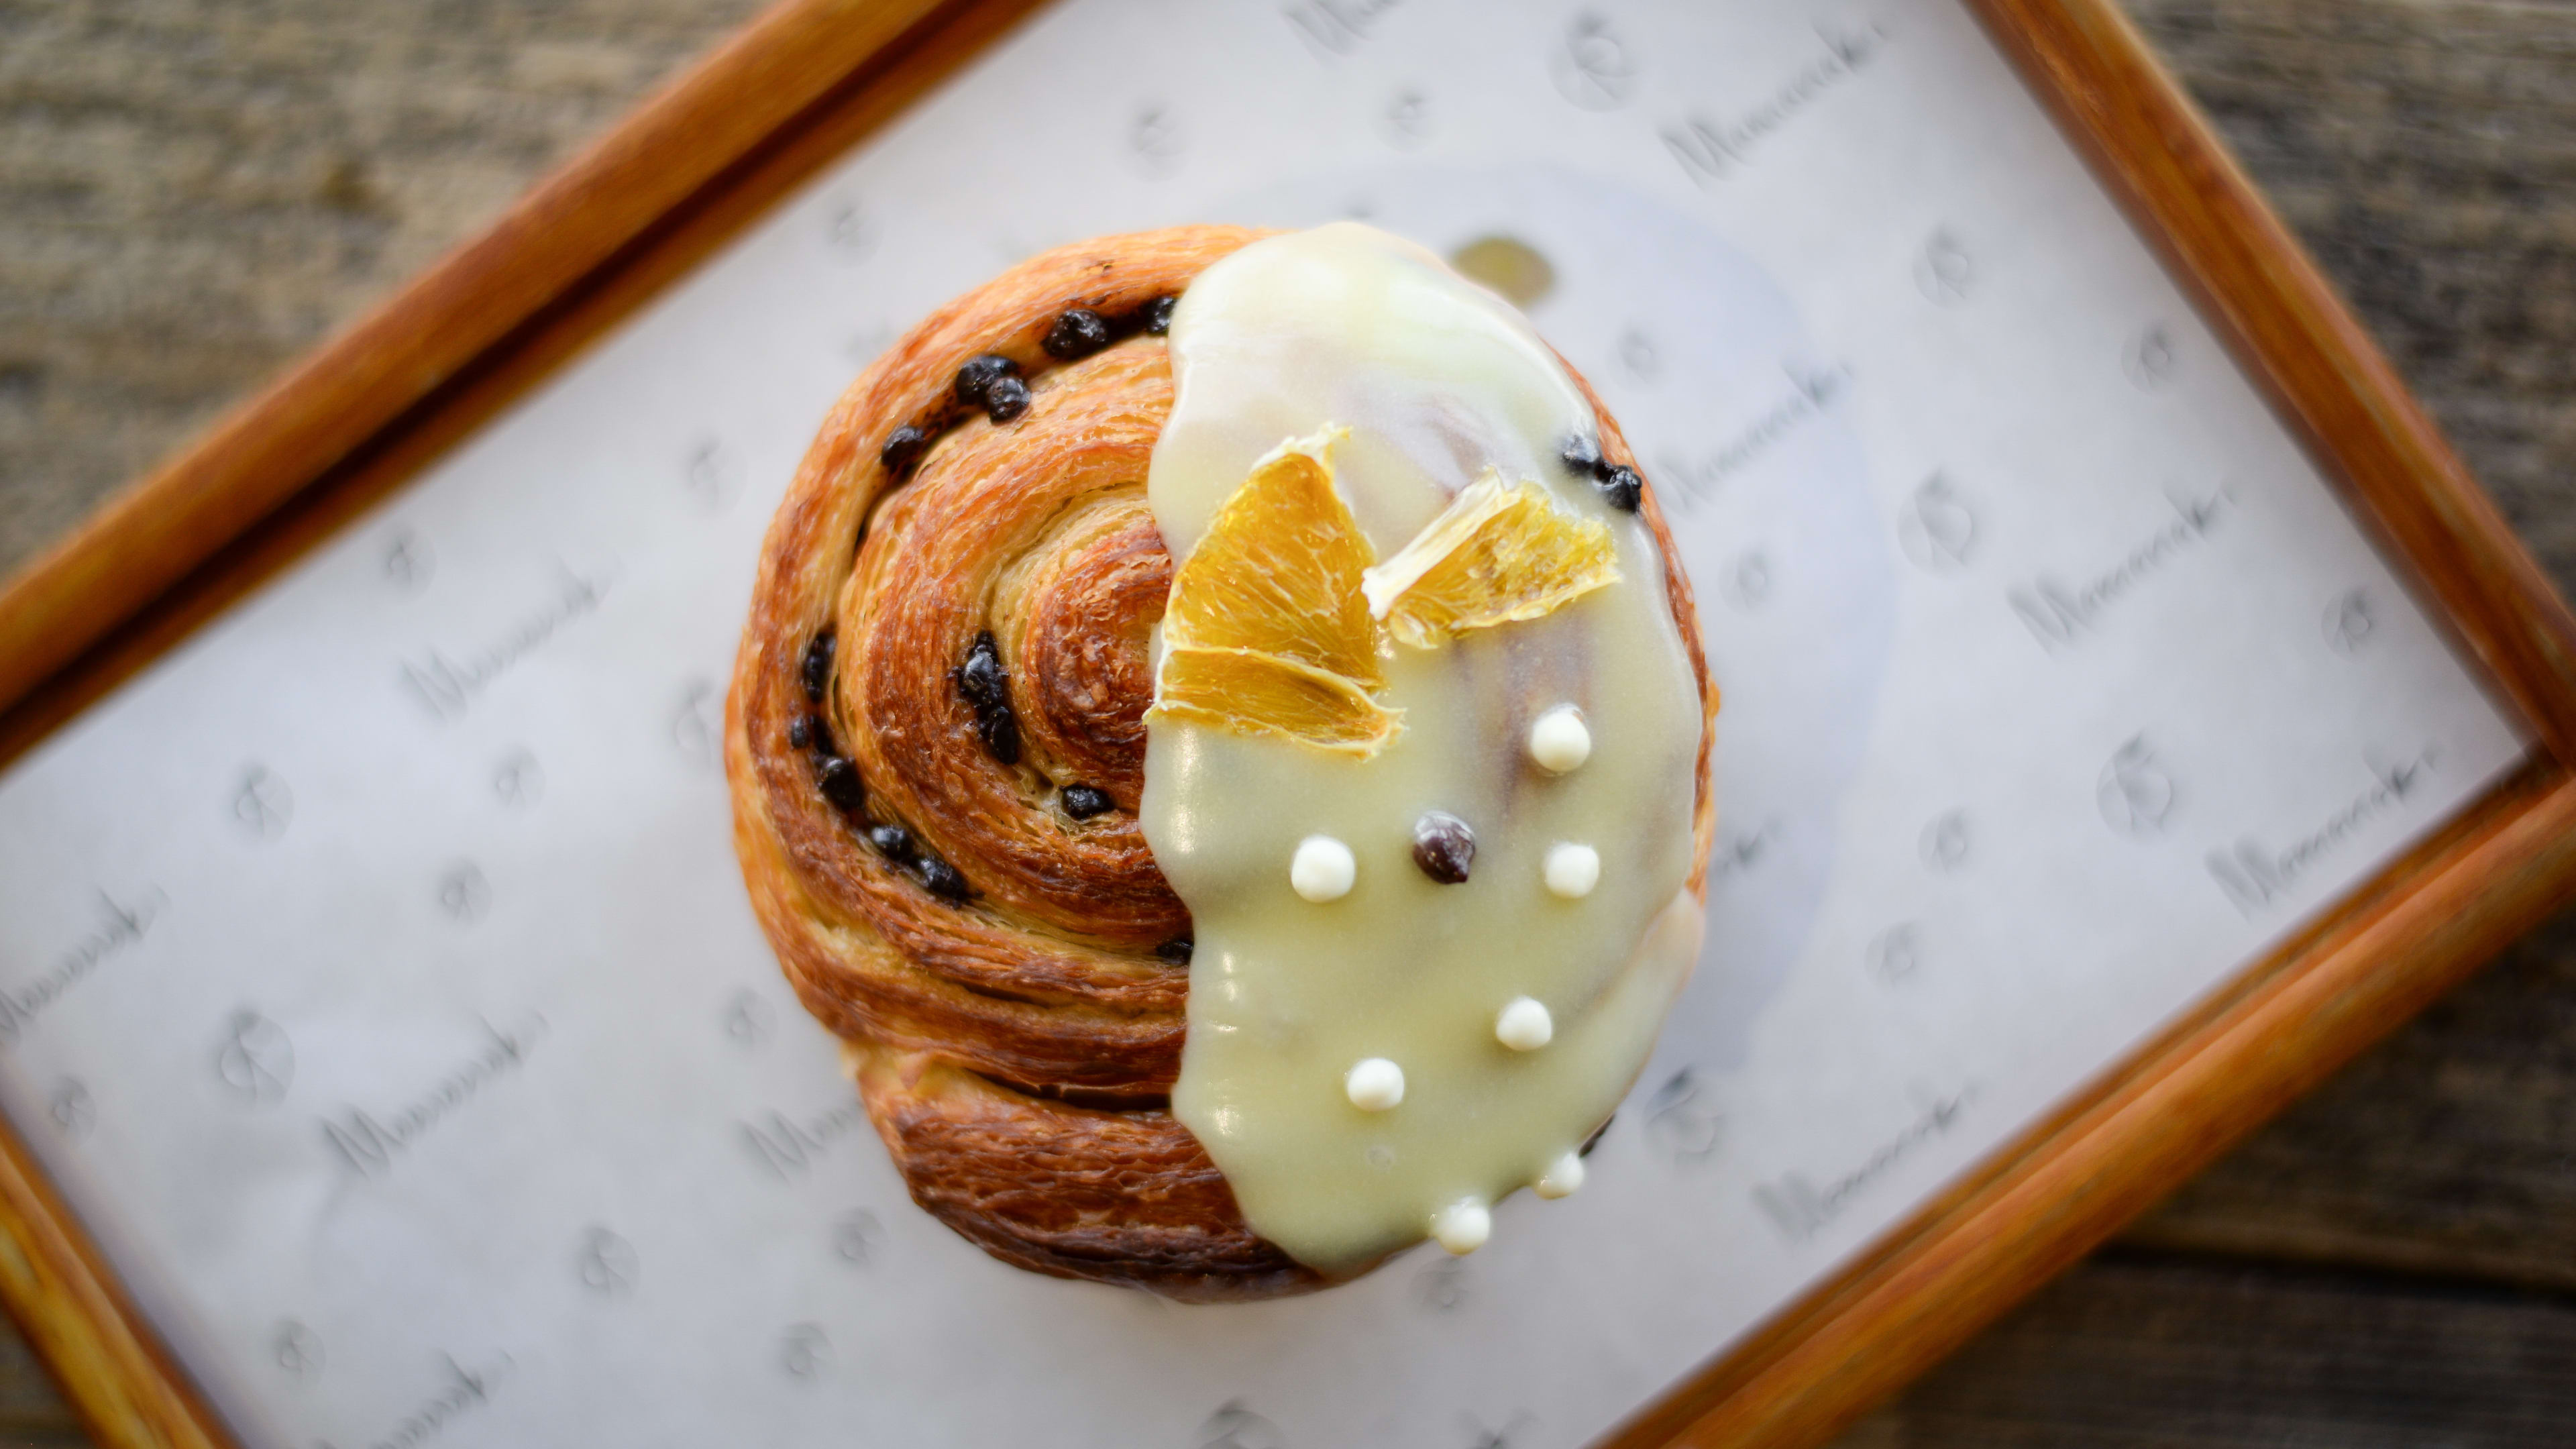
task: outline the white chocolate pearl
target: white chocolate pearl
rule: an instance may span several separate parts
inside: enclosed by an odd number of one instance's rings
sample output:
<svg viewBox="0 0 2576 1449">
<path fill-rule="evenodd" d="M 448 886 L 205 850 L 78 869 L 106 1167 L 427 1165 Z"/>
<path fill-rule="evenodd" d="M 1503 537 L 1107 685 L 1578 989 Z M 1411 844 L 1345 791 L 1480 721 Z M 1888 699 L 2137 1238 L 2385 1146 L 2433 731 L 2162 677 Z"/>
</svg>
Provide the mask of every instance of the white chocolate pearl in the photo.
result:
<svg viewBox="0 0 2576 1449">
<path fill-rule="evenodd" d="M 1290 874 L 1292 886 L 1301 897 L 1310 902 L 1323 903 L 1339 900 L 1352 890 L 1356 875 L 1356 860 L 1349 847 L 1337 839 L 1321 834 L 1309 836 L 1301 842 L 1293 857 Z"/>
<path fill-rule="evenodd" d="M 1587 1171 L 1585 1163 L 1576 1152 L 1569 1151 L 1561 1155 L 1534 1184 L 1535 1194 L 1546 1199 L 1562 1199 L 1580 1190 L 1586 1179 Z"/>
<path fill-rule="evenodd" d="M 1580 711 L 1572 705 L 1562 705 L 1543 713 L 1532 725 L 1528 740 L 1528 751 L 1533 761 L 1548 772 L 1561 775 L 1578 768 L 1588 759 L 1592 746 L 1592 739 Z"/>
<path fill-rule="evenodd" d="M 1496 1039 L 1514 1051 L 1525 1052 L 1537 1050 L 1548 1045 L 1553 1037 L 1552 1015 L 1544 1004 L 1531 997 L 1523 996 L 1510 1001 L 1498 1015 L 1495 1028 Z"/>
<path fill-rule="evenodd" d="M 1589 895 L 1598 883 L 1601 869 L 1598 853 L 1589 845 L 1562 843 L 1550 848 L 1545 860 L 1544 877 L 1547 890 L 1563 899 L 1579 899 Z"/>
<path fill-rule="evenodd" d="M 1484 1203 L 1470 1199 L 1448 1205 L 1435 1216 L 1432 1227 L 1433 1236 L 1445 1250 L 1454 1255 L 1464 1256 L 1483 1246 L 1490 1239 L 1492 1224 L 1490 1211 Z"/>
<path fill-rule="evenodd" d="M 1367 1111 L 1376 1112 L 1390 1110 L 1402 1102 L 1405 1092 L 1404 1073 L 1398 1064 L 1388 1059 L 1372 1057 L 1358 1062 L 1345 1075 L 1345 1092 L 1353 1105 Z"/>
</svg>

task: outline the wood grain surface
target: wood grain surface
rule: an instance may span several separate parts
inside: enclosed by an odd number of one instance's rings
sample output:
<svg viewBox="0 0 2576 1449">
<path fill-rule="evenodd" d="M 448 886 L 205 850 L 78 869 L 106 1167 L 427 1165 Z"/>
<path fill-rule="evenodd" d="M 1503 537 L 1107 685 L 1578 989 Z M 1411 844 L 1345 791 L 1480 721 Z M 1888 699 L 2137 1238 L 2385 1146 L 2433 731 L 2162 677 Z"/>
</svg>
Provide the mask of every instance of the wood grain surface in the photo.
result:
<svg viewBox="0 0 2576 1449">
<path fill-rule="evenodd" d="M 0 575 L 342 323 L 391 291 L 753 11 L 758 0 L 122 0 L 0 0 Z M 2531 936 L 2493 968 L 1851 1435 L 1852 1444 L 2564 1444 L 2576 1403 L 2576 919 Z M 2135 14 L 2372 327 L 2564 590 L 2576 592 L 2576 2 L 2566 0 L 2132 0 Z M 0 1444 L 83 1443 L 22 1349 L 0 1352 Z"/>
</svg>

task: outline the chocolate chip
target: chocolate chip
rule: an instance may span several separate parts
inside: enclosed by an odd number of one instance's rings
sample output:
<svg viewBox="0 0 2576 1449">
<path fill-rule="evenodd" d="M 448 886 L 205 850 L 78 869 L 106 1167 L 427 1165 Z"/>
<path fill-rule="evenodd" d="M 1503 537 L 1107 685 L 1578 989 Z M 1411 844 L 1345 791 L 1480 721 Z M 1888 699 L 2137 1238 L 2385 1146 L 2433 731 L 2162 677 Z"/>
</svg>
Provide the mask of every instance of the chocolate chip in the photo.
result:
<svg viewBox="0 0 2576 1449">
<path fill-rule="evenodd" d="M 1156 954 L 1159 959 L 1172 964 L 1186 965 L 1191 962 L 1194 951 L 1194 941 L 1191 936 L 1175 937 L 1156 948 Z"/>
<path fill-rule="evenodd" d="M 1142 329 L 1146 334 L 1159 336 L 1167 334 L 1179 300 L 1178 296 L 1163 296 L 1148 302 L 1141 311 Z"/>
<path fill-rule="evenodd" d="M 1611 506 L 1623 512 L 1637 512 L 1641 505 L 1643 486 L 1642 477 L 1631 467 L 1621 466 L 1609 469 L 1600 479 L 1599 486 Z"/>
<path fill-rule="evenodd" d="M 983 354 L 961 366 L 955 378 L 954 391 L 958 402 L 971 405 L 985 405 L 992 384 L 1004 378 L 1017 376 L 1018 366 L 1011 359 L 997 354 Z"/>
<path fill-rule="evenodd" d="M 1005 376 L 992 382 L 984 395 L 984 405 L 988 418 L 996 425 L 1008 423 L 1025 413 L 1030 406 L 1031 394 L 1026 382 L 1015 376 Z"/>
<path fill-rule="evenodd" d="M 907 425 L 894 430 L 880 448 L 880 461 L 883 468 L 898 479 L 908 476 L 926 451 L 934 437 L 930 432 L 918 426 Z"/>
<path fill-rule="evenodd" d="M 807 715 L 801 722 L 805 729 L 808 746 L 823 755 L 839 755 L 833 734 L 828 724 L 820 714 Z"/>
<path fill-rule="evenodd" d="M 989 753 L 1002 765 L 1016 765 L 1021 757 L 1021 742 L 1015 714 L 1008 704 L 1000 704 L 977 712 L 977 730 Z"/>
<path fill-rule="evenodd" d="M 831 676 L 836 650 L 836 630 L 827 627 L 810 642 L 802 661 L 802 684 L 808 700 L 819 702 L 823 697 Z"/>
<path fill-rule="evenodd" d="M 1087 356 L 1107 346 L 1111 340 L 1111 329 L 1105 318 L 1090 309 L 1076 308 L 1059 317 L 1043 341 L 1044 350 L 1051 356 L 1061 360 L 1072 360 Z"/>
<path fill-rule="evenodd" d="M 911 833 L 903 826 L 896 824 L 879 824 L 868 829 L 867 837 L 871 845 L 882 855 L 898 863 L 908 862 L 914 857 L 915 847 Z"/>
<path fill-rule="evenodd" d="M 864 786 L 856 766 L 846 757 L 834 755 L 821 759 L 818 771 L 818 783 L 825 798 L 837 808 L 845 812 L 856 812 L 864 803 Z"/>
<path fill-rule="evenodd" d="M 933 894 L 952 901 L 962 901 L 972 893 L 964 876 L 948 863 L 934 855 L 923 855 L 915 863 L 915 868 L 923 886 Z"/>
<path fill-rule="evenodd" d="M 1111 810 L 1115 804 L 1105 792 L 1095 787 L 1078 784 L 1064 788 L 1061 795 L 1061 803 L 1067 815 L 1076 820 L 1087 820 Z"/>
<path fill-rule="evenodd" d="M 1417 821 L 1414 832 L 1413 859 L 1422 872 L 1434 881 L 1446 884 L 1464 883 L 1469 877 L 1476 849 L 1473 833 L 1463 820 L 1444 812 L 1427 812 Z"/>
<path fill-rule="evenodd" d="M 1563 466 L 1570 472 L 1580 477 L 1595 479 L 1604 465 L 1602 453 L 1597 438 L 1584 434 L 1574 434 L 1561 441 L 1558 456 Z"/>
<path fill-rule="evenodd" d="M 788 732 L 788 740 L 792 747 L 799 750 L 807 749 L 812 743 L 810 717 L 801 716 L 791 723 Z"/>
<path fill-rule="evenodd" d="M 955 672 L 955 682 L 962 697 L 979 712 L 1007 703 L 1007 678 L 999 657 L 995 636 L 989 631 L 982 631 L 975 637 L 964 660 Z"/>
</svg>

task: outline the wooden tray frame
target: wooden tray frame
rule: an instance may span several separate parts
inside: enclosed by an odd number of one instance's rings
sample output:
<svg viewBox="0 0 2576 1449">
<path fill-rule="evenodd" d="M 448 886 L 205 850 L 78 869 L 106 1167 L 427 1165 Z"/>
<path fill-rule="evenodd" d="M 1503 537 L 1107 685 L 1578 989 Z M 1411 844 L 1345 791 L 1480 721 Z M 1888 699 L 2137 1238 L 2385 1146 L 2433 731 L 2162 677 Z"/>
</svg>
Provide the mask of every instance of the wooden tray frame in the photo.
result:
<svg viewBox="0 0 2576 1449">
<path fill-rule="evenodd" d="M 2537 739 L 2528 762 L 2459 818 L 1998 1152 L 1860 1257 L 1604 1441 L 1607 1446 L 1789 1446 L 1819 1442 L 1901 1387 L 2576 893 L 2576 621 L 2369 338 L 2110 0 L 1967 0 L 2220 336 Z M 0 590 L 0 764 L 16 757 L 450 447 L 1036 8 L 1041 0 L 783 0 L 505 215 L 138 484 Z M 0 1125 L 0 1295 L 100 1442 L 118 1449 L 234 1445 L 9 1124 Z"/>
</svg>

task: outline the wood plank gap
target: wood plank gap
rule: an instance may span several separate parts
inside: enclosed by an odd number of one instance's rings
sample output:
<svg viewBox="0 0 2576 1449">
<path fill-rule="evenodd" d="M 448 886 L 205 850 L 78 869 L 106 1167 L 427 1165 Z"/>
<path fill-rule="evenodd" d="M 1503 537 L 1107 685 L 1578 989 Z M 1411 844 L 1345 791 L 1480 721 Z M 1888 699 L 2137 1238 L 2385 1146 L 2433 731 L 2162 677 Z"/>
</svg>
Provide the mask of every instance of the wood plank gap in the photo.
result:
<svg viewBox="0 0 2576 1449">
<path fill-rule="evenodd" d="M 2215 1269 L 2294 1282 L 2364 1285 L 2383 1291 L 2458 1301 L 2555 1305 L 2576 1314 L 2576 1276 L 2565 1282 L 2538 1282 L 2523 1278 L 2460 1271 L 2455 1258 L 2413 1266 L 2354 1258 L 2326 1257 L 2269 1250 L 2238 1252 L 2222 1248 L 2168 1245 L 2160 1241 L 2123 1235 L 2109 1240 L 2089 1255 L 2090 1260 L 2129 1267 Z"/>
</svg>

